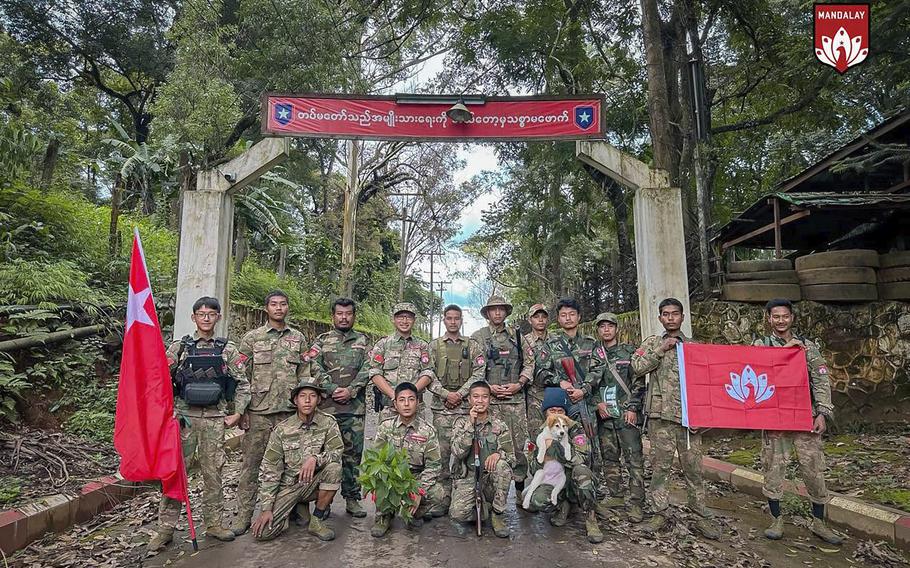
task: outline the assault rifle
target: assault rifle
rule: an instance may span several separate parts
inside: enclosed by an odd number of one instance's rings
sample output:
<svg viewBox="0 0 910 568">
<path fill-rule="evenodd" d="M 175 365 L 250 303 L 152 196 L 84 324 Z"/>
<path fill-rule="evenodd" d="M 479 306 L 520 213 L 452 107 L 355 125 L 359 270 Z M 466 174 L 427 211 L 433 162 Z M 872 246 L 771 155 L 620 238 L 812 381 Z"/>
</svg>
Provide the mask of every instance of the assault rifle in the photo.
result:
<svg viewBox="0 0 910 568">
<path fill-rule="evenodd" d="M 602 463 L 599 448 L 599 441 L 597 435 L 597 423 L 592 415 L 586 400 L 583 399 L 579 402 L 572 405 L 578 409 L 579 417 L 585 434 L 588 438 L 591 445 L 590 460 L 589 466 L 591 467 L 592 474 L 596 475 L 597 469 L 597 465 Z M 584 380 L 584 372 L 580 368 L 576 368 L 574 357 L 568 356 L 560 360 L 561 364 L 573 386 L 578 385 L 579 373 L 582 383 Z"/>
<path fill-rule="evenodd" d="M 480 447 L 477 427 L 475 425 L 473 441 L 474 469 L 474 489 L 476 528 L 477 536 L 482 536 L 482 519 L 483 518 L 482 509 L 483 503 L 481 481 L 481 470 Z"/>
</svg>

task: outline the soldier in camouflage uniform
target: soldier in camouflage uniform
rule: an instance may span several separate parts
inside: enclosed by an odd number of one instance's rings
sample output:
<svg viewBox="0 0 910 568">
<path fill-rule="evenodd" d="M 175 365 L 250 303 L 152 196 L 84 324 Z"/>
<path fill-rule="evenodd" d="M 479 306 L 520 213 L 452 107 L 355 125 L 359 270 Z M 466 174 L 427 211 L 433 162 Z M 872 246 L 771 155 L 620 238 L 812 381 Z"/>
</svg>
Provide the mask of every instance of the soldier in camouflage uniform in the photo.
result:
<svg viewBox="0 0 910 568">
<path fill-rule="evenodd" d="M 792 347 L 799 346 L 805 353 L 809 373 L 814 422 L 812 432 L 762 431 L 762 462 L 764 473 L 763 493 L 768 499 L 770 511 L 774 519 L 773 523 L 765 532 L 766 537 L 773 540 L 782 539 L 784 521 L 780 508 L 787 465 L 790 461 L 791 447 L 796 447 L 800 473 L 812 504 L 813 521 L 810 528 L 820 539 L 832 544 L 841 544 L 842 538 L 831 530 L 824 522 L 825 508 L 828 498 L 824 476 L 826 467 L 823 449 L 822 435 L 825 431 L 827 421 L 833 417 L 833 407 L 827 365 L 817 345 L 808 339 L 794 335 L 792 328 L 794 320 L 791 301 L 783 299 L 777 299 L 767 302 L 766 309 L 768 324 L 772 331 L 771 335 L 755 341 L 756 346 Z"/>
<path fill-rule="evenodd" d="M 425 518 L 442 516 L 444 493 L 442 486 L 438 483 L 442 469 L 440 445 L 435 428 L 419 414 L 419 395 L 416 387 L 413 383 L 403 382 L 396 385 L 394 402 L 397 413 L 381 422 L 378 427 L 375 442 L 377 446 L 389 443 L 397 450 L 406 449 L 411 472 L 419 482 L 418 500 L 412 512 L 414 517 L 408 522 L 408 528 L 415 529 L 421 527 Z M 371 535 L 378 538 L 387 534 L 393 515 L 377 514 L 374 526 L 371 530 Z"/>
<path fill-rule="evenodd" d="M 257 489 L 260 464 L 271 432 L 275 425 L 294 413 L 288 397 L 291 391 L 303 376 L 304 368 L 304 358 L 309 344 L 301 332 L 286 325 L 286 319 L 289 307 L 287 295 L 280 291 L 273 291 L 266 296 L 265 307 L 269 322 L 247 333 L 240 342 L 239 350 L 245 362 L 251 390 L 251 401 L 240 425 L 246 430 L 241 443 L 243 458 L 239 474 L 237 491 L 238 511 L 232 526 L 233 533 L 238 536 L 248 530 L 252 517 Z"/>
<path fill-rule="evenodd" d="M 486 362 L 485 378 L 492 391 L 491 408 L 492 413 L 506 424 L 512 438 L 512 446 L 519 450 L 513 470 L 513 476 L 517 491 L 523 490 L 527 471 L 527 463 L 525 455 L 521 452 L 528 440 L 527 416 L 525 406 L 524 390 L 530 377 L 521 375 L 525 357 L 520 334 L 510 332 L 505 325 L 505 319 L 512 311 L 512 306 L 503 298 L 495 295 L 490 297 L 486 305 L 481 308 L 481 314 L 488 320 L 488 325 L 474 333 L 472 337 L 482 347 Z"/>
<path fill-rule="evenodd" d="M 334 418 L 317 409 L 326 392 L 310 377 L 306 377 L 291 391 L 289 399 L 297 411 L 276 425 L 269 437 L 261 464 L 259 492 L 260 514 L 251 528 L 256 540 L 272 540 L 288 528 L 291 512 L 295 510 L 308 522 L 308 532 L 323 541 L 334 540 L 334 530 L 326 524 L 333 498 L 340 487 L 342 471 L 341 458 L 343 447 L 340 431 Z M 315 500 L 315 508 L 310 515 L 308 504 Z"/>
<path fill-rule="evenodd" d="M 510 485 L 513 477 L 512 467 L 515 461 L 512 437 L 505 422 L 490 413 L 491 388 L 484 381 L 472 383 L 469 392 L 470 413 L 457 419 L 453 427 L 452 445 L 453 471 L 453 485 L 450 516 L 456 522 L 465 523 L 475 520 L 475 470 L 473 448 L 475 437 L 478 441 L 480 462 L 482 466 L 481 479 L 481 491 L 485 518 L 487 510 L 492 509 L 491 523 L 495 535 L 501 538 L 509 538 L 510 531 L 504 517 Z"/>
<path fill-rule="evenodd" d="M 430 342 L 430 364 L 434 372 L 435 378 L 428 389 L 433 395 L 431 402 L 434 426 L 438 435 L 442 462 L 440 481 L 444 491 L 444 506 L 440 513 L 444 515 L 451 501 L 451 475 L 450 466 L 452 427 L 456 419 L 468 413 L 467 397 L 470 385 L 474 382 L 484 380 L 486 364 L 480 345 L 472 339 L 460 334 L 463 318 L 462 309 L 456 305 L 449 305 L 443 311 L 443 322 L 446 328 L 446 334 Z"/>
<path fill-rule="evenodd" d="M 197 328 L 193 336 L 172 342 L 166 354 L 172 377 L 185 368 L 189 354 L 199 352 L 216 353 L 220 347 L 223 364 L 220 369 L 203 369 L 221 377 L 228 375 L 236 385 L 232 401 L 227 400 L 231 395 L 223 391 L 216 404 L 211 406 L 191 406 L 178 394 L 175 398 L 175 408 L 181 424 L 181 441 L 184 463 L 188 464 L 198 448 L 198 460 L 203 478 L 203 513 L 206 529 L 206 535 L 224 541 L 234 540 L 234 534 L 222 526 L 223 508 L 222 470 L 226 459 L 223 443 L 225 427 L 235 427 L 249 402 L 249 383 L 244 374 L 244 362 L 233 342 L 214 337 L 214 329 L 221 316 L 221 307 L 217 299 L 203 296 L 194 303 L 191 317 Z M 162 495 L 159 507 L 159 528 L 149 543 L 147 551 L 149 556 L 156 554 L 170 542 L 183 506 L 181 502 Z"/>
<path fill-rule="evenodd" d="M 652 477 L 649 492 L 653 517 L 643 528 L 648 532 L 656 532 L 668 523 L 667 513 L 669 505 L 669 475 L 674 459 L 674 454 L 678 452 L 687 488 L 689 508 L 699 516 L 694 528 L 708 539 L 719 539 L 719 530 L 711 519 L 712 515 L 705 504 L 704 482 L 701 469 L 702 454 L 700 433 L 682 426 L 681 419 L 682 413 L 679 374 L 676 346 L 678 342 L 694 341 L 685 336 L 681 330 L 684 314 L 681 302 L 674 298 L 667 298 L 659 303 L 659 319 L 665 330 L 663 336 L 649 336 L 633 354 L 631 361 L 633 373 L 637 375 L 651 373 L 646 396 L 651 444 Z"/>
<path fill-rule="evenodd" d="M 594 399 L 599 420 L 598 432 L 603 468 L 603 477 L 611 497 L 605 498 L 598 508 L 620 507 L 624 504 L 620 463 L 620 455 L 624 461 L 629 477 L 630 500 L 627 511 L 631 522 L 643 521 L 644 487 L 644 462 L 641 439 L 642 407 L 646 388 L 642 377 L 636 377 L 631 368 L 631 357 L 635 349 L 632 345 L 618 342 L 618 319 L 615 314 L 607 312 L 598 315 L 595 322 L 600 340 L 594 351 L 594 357 L 600 361 L 596 366 L 600 369 L 599 384 Z"/>
<path fill-rule="evenodd" d="M 377 404 L 383 408 L 380 419 L 391 417 L 395 413 L 391 402 L 394 398 L 394 387 L 401 382 L 413 382 L 421 393 L 432 382 L 433 374 L 430 365 L 428 345 L 424 340 L 414 337 L 411 332 L 416 319 L 416 308 L 409 302 L 401 302 L 393 305 L 392 316 L 396 332 L 392 335 L 383 338 L 376 342 L 369 355 L 369 377 L 375 387 L 374 393 L 377 397 Z"/>
<path fill-rule="evenodd" d="M 342 495 L 346 502 L 346 512 L 357 518 L 365 518 L 366 512 L 360 504 L 361 495 L 360 488 L 356 480 L 364 446 L 365 391 L 368 380 L 368 362 L 369 342 L 365 335 L 353 330 L 356 316 L 356 306 L 353 300 L 339 297 L 331 306 L 334 329 L 317 337 L 304 359 L 308 366 L 307 374 L 314 377 L 329 395 L 320 406 L 320 410 L 335 417 L 340 428 L 344 444 L 342 486 Z"/>
<path fill-rule="evenodd" d="M 522 336 L 522 346 L 525 352 L 525 360 L 521 374 L 528 385 L 526 392 L 526 405 L 529 439 L 534 440 L 541 430 L 543 423 L 543 416 L 541 408 L 545 386 L 535 369 L 537 364 L 535 354 L 536 350 L 548 339 L 547 328 L 549 321 L 549 313 L 543 304 L 538 303 L 530 307 L 528 314 L 528 320 L 531 326 L 531 333 Z"/>
</svg>

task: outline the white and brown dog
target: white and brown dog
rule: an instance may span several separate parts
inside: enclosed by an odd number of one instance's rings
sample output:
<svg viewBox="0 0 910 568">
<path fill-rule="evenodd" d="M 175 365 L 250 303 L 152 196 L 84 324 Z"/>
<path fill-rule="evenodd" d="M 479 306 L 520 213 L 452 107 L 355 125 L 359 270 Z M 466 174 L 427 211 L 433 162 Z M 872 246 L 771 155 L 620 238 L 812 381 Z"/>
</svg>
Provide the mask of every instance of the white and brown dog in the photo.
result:
<svg viewBox="0 0 910 568">
<path fill-rule="evenodd" d="M 547 416 L 545 424 L 536 439 L 537 453 L 537 462 L 544 465 L 534 475 L 530 484 L 525 490 L 523 504 L 524 509 L 529 509 L 532 493 L 540 486 L 546 484 L 554 486 L 550 498 L 551 504 L 556 505 L 558 495 L 567 482 L 563 465 L 556 459 L 546 456 L 547 449 L 554 443 L 561 445 L 566 461 L 571 460 L 572 453 L 569 432 L 576 423 L 566 415 L 555 414 Z"/>
</svg>

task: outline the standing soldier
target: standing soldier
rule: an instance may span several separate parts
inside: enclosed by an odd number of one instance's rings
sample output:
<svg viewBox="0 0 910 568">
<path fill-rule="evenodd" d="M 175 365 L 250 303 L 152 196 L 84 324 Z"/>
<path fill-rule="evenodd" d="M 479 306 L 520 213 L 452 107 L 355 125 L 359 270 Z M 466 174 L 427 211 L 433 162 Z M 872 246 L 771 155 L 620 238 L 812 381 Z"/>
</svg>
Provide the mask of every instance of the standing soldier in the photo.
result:
<svg viewBox="0 0 910 568">
<path fill-rule="evenodd" d="M 601 371 L 591 364 L 599 362 L 592 356 L 597 342 L 592 337 L 578 334 L 580 307 L 575 299 L 565 298 L 558 302 L 556 310 L 560 331 L 550 336 L 538 350 L 536 361 L 540 363 L 539 373 L 544 384 L 550 387 L 558 387 L 564 390 L 570 401 L 569 413 L 573 419 L 580 423 L 590 448 L 585 451 L 586 463 L 585 484 L 596 485 L 592 474 L 601 467 L 594 444 L 597 438 L 597 424 L 594 399 Z M 589 540 L 597 542 L 603 539 L 596 516 L 596 495 L 589 500 L 586 486 L 583 499 L 577 499 L 586 517 L 586 527 Z M 569 500 L 563 500 L 555 514 L 551 518 L 551 523 L 560 527 L 567 522 L 571 506 Z M 590 493 L 594 496 L 594 488 Z"/>
<path fill-rule="evenodd" d="M 568 435 L 571 441 L 571 458 L 566 461 L 563 449 L 560 444 L 552 443 L 547 449 L 545 455 L 556 460 L 563 465 L 566 480 L 566 484 L 558 499 L 557 512 L 550 517 L 550 523 L 557 527 L 566 525 L 572 502 L 579 505 L 585 513 L 587 540 L 592 543 L 603 542 L 603 537 L 596 515 L 596 490 L 592 471 L 587 464 L 593 441 L 586 435 L 583 427 L 577 421 L 569 431 Z M 547 416 L 567 414 L 571 403 L 564 388 L 550 387 L 545 390 L 542 412 Z M 552 509 L 551 496 L 554 484 L 547 482 L 546 475 L 542 484 L 536 488 L 529 498 L 528 511 L 533 512 Z M 528 459 L 533 473 L 544 466 L 537 459 L 537 449 L 533 444 L 528 447 Z"/>
<path fill-rule="evenodd" d="M 530 377 L 521 375 L 525 356 L 519 333 L 511 334 L 505 324 L 505 319 L 512 311 L 512 306 L 502 297 L 493 295 L 481 309 L 481 314 L 488 320 L 488 325 L 474 333 L 472 337 L 482 347 L 486 362 L 486 372 L 485 377 L 492 394 L 491 405 L 492 413 L 506 424 L 512 438 L 512 447 L 517 449 L 516 461 L 513 472 L 517 492 L 523 491 L 525 478 L 527 474 L 527 460 L 522 450 L 528 439 L 527 418 L 523 391 Z"/>
<path fill-rule="evenodd" d="M 549 321 L 548 311 L 542 303 L 532 305 L 528 313 L 528 320 L 532 330 L 530 334 L 522 336 L 522 346 L 525 351 L 525 361 L 522 370 L 522 374 L 528 385 L 526 393 L 526 405 L 528 425 L 529 439 L 534 440 L 541 429 L 543 424 L 543 416 L 541 408 L 545 386 L 542 382 L 539 374 L 536 370 L 537 366 L 535 355 L 537 348 L 544 344 L 548 337 L 547 328 Z"/>
<path fill-rule="evenodd" d="M 676 343 L 694 341 L 682 333 L 681 328 L 684 317 L 682 302 L 674 298 L 667 298 L 659 303 L 659 319 L 666 332 L 661 336 L 649 336 L 633 354 L 631 361 L 633 372 L 637 375 L 651 373 L 647 391 L 649 435 L 652 446 L 651 462 L 653 471 L 649 492 L 653 516 L 644 527 L 645 532 L 653 533 L 666 526 L 669 503 L 669 475 L 674 459 L 674 454 L 678 452 L 687 488 L 689 508 L 699 517 L 695 525 L 696 530 L 709 539 L 719 539 L 719 530 L 711 519 L 712 515 L 705 504 L 705 490 L 701 467 L 702 457 L 700 432 L 693 429 L 688 429 L 681 424 L 682 409 Z"/>
<path fill-rule="evenodd" d="M 440 479 L 444 492 L 444 507 L 439 511 L 440 515 L 447 513 L 451 500 L 451 475 L 450 464 L 452 427 L 455 419 L 468 413 L 467 397 L 470 385 L 484 379 L 486 365 L 481 346 L 474 340 L 460 334 L 463 318 L 462 309 L 456 305 L 448 305 L 443 311 L 443 322 L 447 332 L 430 343 L 430 363 L 436 377 L 428 389 L 433 395 L 431 406 L 434 427 L 438 436 L 442 463 Z"/>
<path fill-rule="evenodd" d="M 595 400 L 599 422 L 599 438 L 605 483 L 610 494 L 601 504 L 607 508 L 624 506 L 620 453 L 629 475 L 630 502 L 627 510 L 630 521 L 637 523 L 643 521 L 644 487 L 644 462 L 641 439 L 642 408 L 645 390 L 644 377 L 635 377 L 631 367 L 631 357 L 635 349 L 632 345 L 618 342 L 618 317 L 612 313 L 601 313 L 595 321 L 600 341 L 594 352 L 595 358 L 599 359 L 600 385 L 596 392 Z"/>
<path fill-rule="evenodd" d="M 827 420 L 833 418 L 833 406 L 826 362 L 816 344 L 808 339 L 793 334 L 792 329 L 794 320 L 791 301 L 784 299 L 773 299 L 766 304 L 766 313 L 772 334 L 754 342 L 756 346 L 790 347 L 797 346 L 804 350 L 809 371 L 810 389 L 814 419 L 813 430 L 809 432 L 762 431 L 762 462 L 764 473 L 763 493 L 768 499 L 770 511 L 774 519 L 773 523 L 764 533 L 767 538 L 774 540 L 782 539 L 784 522 L 780 507 L 780 500 L 783 495 L 783 483 L 792 448 L 796 448 L 800 472 L 812 504 L 813 521 L 809 529 L 820 538 L 831 544 L 841 544 L 842 538 L 831 530 L 824 522 L 825 506 L 828 499 L 824 475 L 826 467 L 822 439 Z"/>
<path fill-rule="evenodd" d="M 361 494 L 356 478 L 362 455 L 364 442 L 365 391 L 368 380 L 368 358 L 369 342 L 365 335 L 353 330 L 356 314 L 356 303 L 350 298 L 338 298 L 331 306 L 334 329 L 319 336 L 303 359 L 309 364 L 309 372 L 329 395 L 320 406 L 320 410 L 335 417 L 341 431 L 344 447 L 342 458 L 342 495 L 346 502 L 346 512 L 357 518 L 365 518 L 366 512 L 360 504 Z"/>
<path fill-rule="evenodd" d="M 389 443 L 397 450 L 406 449 L 410 470 L 418 482 L 417 500 L 412 509 L 412 518 L 408 523 L 408 528 L 415 529 L 421 527 L 425 517 L 441 516 L 444 491 L 438 482 L 442 467 L 439 440 L 435 429 L 429 422 L 419 415 L 419 394 L 416 386 L 409 382 L 401 382 L 396 386 L 394 402 L 396 414 L 380 423 L 378 427 L 375 442 L 376 447 Z M 371 533 L 373 537 L 380 538 L 388 532 L 392 519 L 392 514 L 377 514 Z"/>
<path fill-rule="evenodd" d="M 302 511 L 302 522 L 307 524 L 309 533 L 324 541 L 334 540 L 334 530 L 325 523 L 335 494 L 340 487 L 343 445 L 337 422 L 330 416 L 317 409 L 325 394 L 321 386 L 308 376 L 291 391 L 289 399 L 296 408 L 296 412 L 276 425 L 268 439 L 261 464 L 259 496 L 261 512 L 252 527 L 255 540 L 272 540 L 287 529 L 292 511 Z M 308 503 L 315 500 L 314 510 L 310 515 Z"/>
<path fill-rule="evenodd" d="M 452 446 L 452 455 L 455 466 L 450 516 L 454 521 L 462 523 L 472 521 L 475 517 L 475 441 L 480 465 L 480 496 L 483 510 L 482 517 L 486 517 L 486 511 L 492 509 L 491 523 L 495 535 L 501 538 L 509 538 L 510 531 L 504 517 L 510 485 L 513 477 L 512 466 L 515 462 L 515 454 L 507 424 L 490 413 L 491 389 L 484 381 L 472 383 L 469 392 L 470 413 L 457 419 L 453 427 Z"/>
<path fill-rule="evenodd" d="M 416 310 L 413 304 L 405 301 L 393 305 L 392 316 L 396 332 L 377 341 L 369 355 L 369 377 L 373 384 L 377 410 L 385 409 L 379 419 L 390 417 L 395 413 L 392 404 L 395 396 L 394 389 L 400 382 L 410 382 L 415 384 L 421 393 L 431 383 L 433 376 L 430 366 L 428 344 L 423 340 L 412 336 L 412 331 L 416 318 Z"/>
<path fill-rule="evenodd" d="M 307 347 L 307 341 L 301 332 L 288 326 L 286 320 L 289 309 L 288 297 L 283 291 L 277 290 L 266 295 L 265 308 L 268 319 L 266 324 L 249 332 L 242 338 L 239 349 L 245 362 L 251 390 L 251 401 L 241 423 L 246 432 L 241 443 L 243 458 L 239 474 L 237 494 L 238 512 L 232 527 L 234 534 L 239 536 L 250 528 L 258 485 L 259 469 L 271 431 L 277 424 L 291 415 L 294 409 L 289 402 L 289 395 L 303 374 L 303 360 Z"/>
<path fill-rule="evenodd" d="M 207 536 L 224 541 L 234 540 L 234 533 L 222 527 L 223 507 L 222 469 L 226 459 L 223 443 L 225 427 L 235 427 L 249 402 L 249 383 L 243 373 L 244 360 L 232 342 L 220 337 L 214 337 L 214 329 L 221 316 L 220 302 L 214 297 L 201 297 L 194 303 L 191 318 L 196 326 L 195 334 L 171 343 L 167 351 L 167 358 L 174 381 L 175 391 L 175 407 L 181 426 L 181 441 L 185 464 L 197 450 L 203 478 L 203 513 Z M 162 495 L 159 507 L 159 526 L 147 549 L 149 557 L 155 555 L 171 542 L 182 507 L 181 502 Z"/>
</svg>

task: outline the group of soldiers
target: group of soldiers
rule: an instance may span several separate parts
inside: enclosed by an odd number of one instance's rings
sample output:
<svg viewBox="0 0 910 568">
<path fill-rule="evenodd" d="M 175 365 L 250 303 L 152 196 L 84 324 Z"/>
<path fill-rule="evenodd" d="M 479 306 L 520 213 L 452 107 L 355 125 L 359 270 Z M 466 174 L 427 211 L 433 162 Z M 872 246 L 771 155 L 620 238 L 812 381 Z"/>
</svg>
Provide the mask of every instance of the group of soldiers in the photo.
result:
<svg viewBox="0 0 910 568">
<path fill-rule="evenodd" d="M 579 333 L 581 307 L 572 299 L 560 300 L 554 310 L 558 331 L 550 332 L 550 311 L 542 304 L 534 304 L 527 314 L 530 334 L 505 324 L 513 306 L 494 294 L 480 310 L 488 324 L 470 337 L 462 336 L 463 309 L 451 304 L 442 311 L 445 334 L 428 342 L 412 334 L 417 312 L 412 303 L 396 303 L 391 314 L 395 332 L 370 346 L 367 336 L 354 330 L 356 307 L 351 299 L 339 298 L 331 304 L 332 329 L 308 343 L 301 332 L 287 326 L 288 297 L 278 290 L 265 298 L 266 324 L 245 334 L 238 346 L 213 334 L 222 312 L 217 299 L 203 296 L 192 307 L 196 333 L 173 343 L 166 352 L 175 381 L 175 402 L 187 464 L 195 452 L 203 477 L 203 513 L 206 535 L 226 542 L 250 530 L 258 541 L 276 538 L 294 521 L 322 541 L 335 538 L 328 519 L 335 493 L 340 489 L 348 515 L 365 518 L 358 475 L 364 444 L 367 389 L 371 387 L 379 422 L 375 441 L 405 451 L 418 486 L 407 527 L 417 529 L 426 520 L 447 515 L 456 522 L 473 522 L 479 495 L 483 515 L 498 538 L 511 536 L 503 515 L 513 482 L 517 507 L 522 508 L 526 481 L 540 468 L 535 441 L 548 414 L 568 414 L 572 419 L 570 457 L 553 443 L 544 454 L 562 464 L 567 482 L 555 505 L 551 500 L 552 484 L 543 483 L 530 495 L 528 513 L 545 512 L 554 526 L 566 525 L 574 509 L 582 513 L 587 539 L 594 544 L 604 539 L 599 521 L 624 509 L 629 522 L 644 523 L 646 504 L 651 517 L 641 528 L 655 534 L 671 521 L 669 475 L 677 453 L 697 533 L 714 540 L 721 532 L 706 503 L 702 470 L 701 432 L 683 426 L 676 343 L 694 341 L 682 332 L 683 304 L 671 297 L 659 303 L 659 319 L 665 333 L 646 338 L 638 348 L 619 341 L 619 319 L 612 313 L 600 313 L 595 320 L 597 338 Z M 826 364 L 814 342 L 793 334 L 793 309 L 788 300 L 772 300 L 765 308 L 770 333 L 755 345 L 803 348 L 807 359 L 815 420 L 813 432 L 762 432 L 765 491 L 773 521 L 764 534 L 771 540 L 783 537 L 782 497 L 784 474 L 794 445 L 812 505 L 812 532 L 831 544 L 842 540 L 824 524 L 825 466 L 821 437 L 833 412 Z M 236 515 L 226 529 L 222 480 L 224 429 L 236 425 L 244 430 Z M 149 554 L 156 554 L 172 540 L 181 504 L 162 496 L 158 529 L 148 545 Z M 382 538 L 392 525 L 392 514 L 377 512 L 371 534 Z M 646 493 L 642 437 L 647 428 L 652 474 Z M 431 419 L 422 407 L 428 397 Z"/>
</svg>

